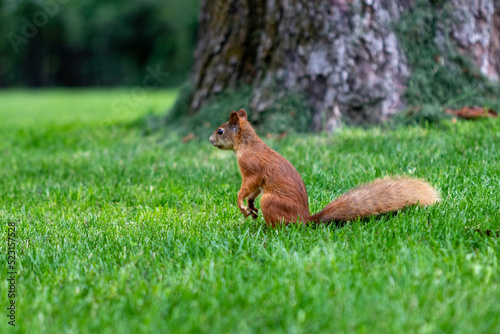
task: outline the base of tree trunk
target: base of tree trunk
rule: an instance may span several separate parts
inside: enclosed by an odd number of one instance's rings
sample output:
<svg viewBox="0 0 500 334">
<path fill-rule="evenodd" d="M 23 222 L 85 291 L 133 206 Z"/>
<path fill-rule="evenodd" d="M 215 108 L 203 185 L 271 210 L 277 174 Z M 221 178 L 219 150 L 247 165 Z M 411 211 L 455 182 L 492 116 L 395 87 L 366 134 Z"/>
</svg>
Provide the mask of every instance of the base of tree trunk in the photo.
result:
<svg viewBox="0 0 500 334">
<path fill-rule="evenodd" d="M 194 88 L 187 101 L 189 114 L 194 114 L 215 96 L 224 90 L 250 84 L 251 90 L 248 105 L 233 105 L 231 110 L 245 108 L 258 119 L 258 115 L 273 108 L 287 96 L 298 94 L 304 96 L 311 112 L 309 128 L 313 131 L 325 130 L 333 131 L 344 121 L 355 124 L 381 122 L 407 106 L 406 97 L 413 69 L 408 52 L 422 52 L 426 50 L 405 50 L 400 39 L 413 37 L 397 35 L 395 28 L 402 18 L 417 7 L 429 11 L 428 16 L 439 22 L 421 22 L 414 27 L 407 27 L 406 32 L 415 31 L 415 37 L 431 23 L 433 30 L 432 48 L 442 51 L 442 55 L 436 55 L 435 66 L 455 66 L 447 56 L 450 45 L 471 58 L 483 75 L 497 81 L 500 73 L 500 0 L 470 1 L 453 0 L 447 1 L 428 1 L 406 0 L 388 1 L 376 0 L 205 0 L 201 4 L 199 41 L 195 56 L 196 61 L 193 71 Z M 439 20 L 440 13 L 446 13 L 447 19 Z M 427 74 L 431 81 L 433 73 L 431 68 Z M 219 110 L 227 114 L 230 110 Z"/>
</svg>

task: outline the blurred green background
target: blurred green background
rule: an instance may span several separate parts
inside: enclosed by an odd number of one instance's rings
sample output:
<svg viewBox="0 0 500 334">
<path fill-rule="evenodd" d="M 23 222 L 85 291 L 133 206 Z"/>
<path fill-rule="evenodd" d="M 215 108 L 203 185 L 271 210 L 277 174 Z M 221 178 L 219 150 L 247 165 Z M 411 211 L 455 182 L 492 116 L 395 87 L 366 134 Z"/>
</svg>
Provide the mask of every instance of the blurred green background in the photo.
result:
<svg viewBox="0 0 500 334">
<path fill-rule="evenodd" d="M 83 0 L 79 1 L 59 0 L 40 1 L 28 0 L 0 0 L 0 86 L 35 87 L 58 86 L 72 87 L 91 86 L 125 86 L 140 85 L 147 72 L 147 67 L 158 68 L 170 75 L 160 84 L 164 86 L 175 86 L 186 79 L 193 61 L 193 53 L 196 43 L 199 0 L 167 0 L 163 1 L 145 0 L 141 1 L 129 0 Z"/>
</svg>

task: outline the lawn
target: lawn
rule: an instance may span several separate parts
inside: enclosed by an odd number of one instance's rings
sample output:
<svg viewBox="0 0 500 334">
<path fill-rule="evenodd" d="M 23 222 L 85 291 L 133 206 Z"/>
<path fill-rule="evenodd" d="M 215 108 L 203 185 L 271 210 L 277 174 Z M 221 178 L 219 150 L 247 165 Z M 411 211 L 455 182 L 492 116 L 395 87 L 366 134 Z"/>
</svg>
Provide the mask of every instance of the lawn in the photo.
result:
<svg viewBox="0 0 500 334">
<path fill-rule="evenodd" d="M 4 278 L 8 273 L 7 244 L 8 222 L 16 224 L 16 327 L 8 326 L 9 282 L 3 278 L 0 284 L 2 316 L 0 332 L 41 333 L 230 333 L 261 332 L 312 333 L 322 332 L 399 333 L 491 333 L 500 331 L 500 238 L 494 233 L 500 230 L 500 122 L 496 120 L 448 122 L 441 126 L 412 127 L 393 130 L 374 128 L 367 130 L 345 128 L 335 135 L 290 135 L 284 138 L 266 138 L 267 143 L 292 162 L 304 178 L 309 194 L 311 212 L 317 212 L 334 198 L 358 184 L 388 175 L 407 175 L 426 178 L 440 190 L 444 201 L 429 208 L 411 207 L 400 212 L 336 226 L 294 226 L 276 229 L 267 228 L 263 219 L 244 221 L 236 206 L 236 195 L 241 181 L 234 154 L 211 147 L 207 137 L 186 142 L 169 127 L 156 132 L 143 131 L 142 123 L 147 114 L 162 115 L 175 100 L 176 91 L 154 91 L 139 97 L 126 89 L 105 91 L 94 90 L 0 91 L 0 219 L 3 225 L 0 258 Z"/>
</svg>

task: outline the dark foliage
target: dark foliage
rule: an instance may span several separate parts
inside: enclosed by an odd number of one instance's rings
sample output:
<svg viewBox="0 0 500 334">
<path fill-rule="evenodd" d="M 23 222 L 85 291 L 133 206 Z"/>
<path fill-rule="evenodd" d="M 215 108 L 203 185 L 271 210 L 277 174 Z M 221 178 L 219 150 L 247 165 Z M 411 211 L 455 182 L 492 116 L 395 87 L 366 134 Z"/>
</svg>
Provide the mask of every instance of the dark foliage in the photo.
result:
<svg viewBox="0 0 500 334">
<path fill-rule="evenodd" d="M 132 0 L 90 0 L 86 1 L 44 0 L 40 1 L 24 0 L 14 1 L 0 0 L 0 86 L 87 86 L 142 85 L 148 67 L 157 68 L 170 74 L 162 85 L 170 85 L 177 84 L 185 79 L 192 63 L 192 54 L 196 42 L 197 26 L 197 15 L 199 0 L 136 1 Z"/>
</svg>

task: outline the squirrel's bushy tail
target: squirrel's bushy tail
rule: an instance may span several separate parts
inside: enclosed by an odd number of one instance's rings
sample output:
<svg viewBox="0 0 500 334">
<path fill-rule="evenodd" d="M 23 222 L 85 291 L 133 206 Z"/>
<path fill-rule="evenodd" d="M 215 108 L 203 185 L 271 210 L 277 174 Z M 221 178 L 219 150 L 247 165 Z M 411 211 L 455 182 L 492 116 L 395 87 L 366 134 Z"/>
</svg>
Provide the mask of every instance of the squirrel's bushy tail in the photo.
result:
<svg viewBox="0 0 500 334">
<path fill-rule="evenodd" d="M 351 190 L 328 204 L 323 210 L 316 214 L 311 216 L 309 220 L 315 222 L 319 222 L 346 221 L 355 219 L 359 217 L 364 217 L 398 210 L 406 206 L 415 204 L 424 205 L 429 205 L 440 201 L 439 193 L 428 183 L 422 180 L 407 178 L 388 178 L 379 179 L 371 183 L 363 185 Z"/>
</svg>

